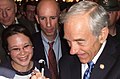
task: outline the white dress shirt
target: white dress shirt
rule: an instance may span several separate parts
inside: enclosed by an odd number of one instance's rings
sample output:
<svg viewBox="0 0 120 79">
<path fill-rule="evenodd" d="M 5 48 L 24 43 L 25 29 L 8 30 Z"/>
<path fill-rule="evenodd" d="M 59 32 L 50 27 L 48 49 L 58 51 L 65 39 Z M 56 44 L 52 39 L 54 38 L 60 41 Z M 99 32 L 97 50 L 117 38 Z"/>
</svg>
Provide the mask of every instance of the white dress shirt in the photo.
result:
<svg viewBox="0 0 120 79">
<path fill-rule="evenodd" d="M 106 39 L 105 41 L 102 45 L 96 56 L 94 57 L 92 61 L 93 61 L 93 62 L 95 65 L 97 61 L 103 50 L 105 46 L 106 42 Z M 82 64 L 81 68 L 82 66 L 82 79 L 83 79 L 84 74 L 87 68 L 88 68 L 88 64 L 86 63 L 87 64 Z"/>
</svg>

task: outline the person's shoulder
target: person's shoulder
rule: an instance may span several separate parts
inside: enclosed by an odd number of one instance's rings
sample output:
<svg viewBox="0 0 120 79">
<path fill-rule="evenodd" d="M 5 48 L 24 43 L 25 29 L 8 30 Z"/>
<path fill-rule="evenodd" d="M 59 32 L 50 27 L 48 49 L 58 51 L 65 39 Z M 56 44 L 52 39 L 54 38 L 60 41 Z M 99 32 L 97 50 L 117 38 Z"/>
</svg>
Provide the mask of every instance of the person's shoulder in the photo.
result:
<svg viewBox="0 0 120 79">
<path fill-rule="evenodd" d="M 109 51 L 112 51 L 111 54 L 114 54 L 115 57 L 118 57 L 120 54 L 119 47 L 120 49 L 120 42 L 116 41 L 115 37 L 114 39 L 110 34 L 107 39 L 106 48 L 109 48 Z"/>
<path fill-rule="evenodd" d="M 33 40 L 36 39 L 34 40 L 39 39 L 41 38 L 41 32 L 37 32 L 33 34 L 32 35 Z"/>
<path fill-rule="evenodd" d="M 11 69 L 13 69 L 10 61 L 11 60 L 7 61 L 1 64 L 1 66 Z"/>
<path fill-rule="evenodd" d="M 0 23 L 0 36 L 1 36 L 4 29 L 3 25 Z"/>
<path fill-rule="evenodd" d="M 73 55 L 67 54 L 63 56 L 62 56 L 59 61 L 60 65 L 62 63 L 70 64 L 71 63 L 75 62 L 79 62 L 79 57 L 78 59 L 77 55 Z M 68 63 L 66 63 L 66 62 L 67 62 Z"/>
<path fill-rule="evenodd" d="M 107 43 L 110 43 L 112 45 L 117 45 L 115 46 L 119 45 L 119 42 L 115 40 L 117 39 L 113 38 L 114 37 L 109 34 L 107 38 Z"/>
<path fill-rule="evenodd" d="M 77 55 L 66 55 L 62 57 L 59 62 L 60 78 L 61 76 L 66 76 L 67 78 L 68 74 L 67 76 L 68 73 L 70 77 L 70 74 L 74 73 L 79 72 L 81 64 L 79 58 L 78 59 Z M 75 72 L 71 71 L 71 69 L 75 69 L 74 68 L 76 69 Z M 77 72 L 77 70 L 78 70 L 78 71 Z M 65 77 L 64 78 L 65 79 Z"/>
<path fill-rule="evenodd" d="M 7 79 L 12 78 L 15 76 L 15 71 L 12 70 L 2 66 L 0 66 L 0 79 L 6 79 L 9 78 Z"/>
<path fill-rule="evenodd" d="M 30 23 L 30 21 L 25 18 L 21 17 L 22 18 L 17 18 L 18 22 L 19 22 L 22 23 L 20 22 L 26 23 Z"/>
<path fill-rule="evenodd" d="M 41 33 L 39 32 L 35 32 L 37 33 L 32 34 L 32 37 L 33 43 L 38 44 L 39 41 L 41 43 L 42 38 L 41 37 Z"/>
</svg>

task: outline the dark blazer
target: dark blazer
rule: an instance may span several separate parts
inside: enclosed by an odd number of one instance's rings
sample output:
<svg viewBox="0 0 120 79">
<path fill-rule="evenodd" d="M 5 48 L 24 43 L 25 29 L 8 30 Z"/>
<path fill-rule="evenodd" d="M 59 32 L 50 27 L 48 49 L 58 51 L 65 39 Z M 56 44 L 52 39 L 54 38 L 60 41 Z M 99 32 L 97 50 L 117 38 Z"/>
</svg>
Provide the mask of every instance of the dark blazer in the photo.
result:
<svg viewBox="0 0 120 79">
<path fill-rule="evenodd" d="M 5 51 L 2 46 L 2 38 L 1 40 L 2 36 L 1 38 L 2 34 L 2 31 L 3 33 L 4 28 L 1 23 L 0 26 L 0 62 L 2 63 L 7 61 L 7 56 L 5 55 L 7 55 Z"/>
<path fill-rule="evenodd" d="M 44 48 L 44 47 L 41 36 L 41 32 L 37 32 L 39 33 L 33 34 L 33 40 L 34 48 L 34 52 L 35 52 L 33 56 L 33 60 L 38 61 L 41 59 L 42 59 L 46 60 L 44 61 L 47 62 L 45 55 Z M 69 53 L 69 49 L 70 49 L 66 40 L 61 37 L 63 36 L 60 36 L 61 44 L 62 51 L 62 55 L 64 55 L 68 53 Z M 46 65 L 47 65 L 48 64 L 46 64 Z"/>
<path fill-rule="evenodd" d="M 21 24 L 25 26 L 30 32 L 32 34 L 36 33 L 35 27 L 33 23 L 30 21 L 24 18 L 19 18 L 18 20 L 19 24 Z"/>
<path fill-rule="evenodd" d="M 107 41 L 107 42 L 103 51 L 101 55 L 98 59 L 95 65 L 93 71 L 92 69 L 91 78 L 89 79 L 120 79 L 120 46 L 113 41 L 112 38 L 108 38 Z M 60 64 L 59 68 L 60 66 L 60 79 L 81 79 L 81 63 L 75 54 L 74 56 L 69 55 L 68 57 L 68 55 L 63 57 L 62 57 L 59 63 Z M 101 63 L 102 65 L 103 63 L 104 67 L 103 69 L 101 68 L 100 68 Z"/>
</svg>

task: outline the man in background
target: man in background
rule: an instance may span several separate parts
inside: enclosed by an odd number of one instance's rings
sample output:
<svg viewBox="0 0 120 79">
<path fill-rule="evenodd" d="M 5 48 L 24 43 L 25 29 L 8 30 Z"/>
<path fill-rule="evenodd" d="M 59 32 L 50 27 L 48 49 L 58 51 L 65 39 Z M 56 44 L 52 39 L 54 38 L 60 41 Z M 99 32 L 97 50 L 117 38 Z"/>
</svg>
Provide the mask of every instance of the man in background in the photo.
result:
<svg viewBox="0 0 120 79">
<path fill-rule="evenodd" d="M 119 16 L 120 6 L 118 0 L 99 0 L 98 3 L 99 4 L 105 8 L 109 15 L 109 27 L 108 25 L 109 30 L 109 34 L 113 36 L 112 37 L 117 41 L 120 42 L 120 24 L 117 23 L 118 19 L 119 19 L 120 15 Z"/>
<path fill-rule="evenodd" d="M 69 47 L 65 39 L 62 38 L 64 37 L 62 37 L 59 29 L 60 27 L 58 23 L 59 19 L 60 10 L 59 9 L 58 3 L 54 0 L 41 0 L 38 5 L 37 8 L 37 12 L 36 19 L 39 25 L 40 23 L 40 26 L 39 26 L 41 30 L 40 31 L 40 32 L 33 35 L 33 44 L 35 45 L 34 48 L 34 54 L 33 59 L 37 61 L 39 61 L 41 59 L 45 60 L 45 66 L 46 64 L 49 69 L 50 69 L 51 62 L 50 61 L 50 54 L 49 49 L 52 48 L 53 48 L 54 54 L 55 55 L 51 58 L 55 58 L 54 59 L 56 63 L 52 65 L 55 66 L 57 63 L 57 67 L 58 72 L 59 72 L 58 65 L 59 59 L 68 52 L 69 52 Z M 53 78 L 53 75 L 52 78 L 53 79 L 57 79 L 57 77 L 55 78 Z M 57 68 L 54 67 L 52 68 L 55 69 Z M 57 74 L 56 72 L 55 75 Z M 53 45 L 50 45 L 51 44 Z"/>
<path fill-rule="evenodd" d="M 0 0 L 0 56 L 1 62 L 7 61 L 7 57 L 6 59 L 7 56 L 4 49 L 2 47 L 2 43 L 1 39 L 2 31 L 10 25 L 14 23 L 15 23 L 15 15 L 17 11 L 17 9 L 16 5 L 13 0 Z"/>
<path fill-rule="evenodd" d="M 38 25 L 38 24 L 35 18 L 35 15 L 37 3 L 36 1 L 30 1 L 26 3 L 24 8 L 25 10 L 25 16 L 26 20 L 30 21 L 35 30 L 35 34 L 37 32 L 39 32 Z"/>
</svg>

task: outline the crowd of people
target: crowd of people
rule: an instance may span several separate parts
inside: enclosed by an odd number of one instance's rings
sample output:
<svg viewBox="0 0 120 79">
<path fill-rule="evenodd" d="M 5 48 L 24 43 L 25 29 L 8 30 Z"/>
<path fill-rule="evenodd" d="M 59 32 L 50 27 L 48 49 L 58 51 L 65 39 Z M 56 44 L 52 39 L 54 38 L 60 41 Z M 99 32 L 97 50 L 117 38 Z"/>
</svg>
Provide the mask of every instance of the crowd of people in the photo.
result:
<svg viewBox="0 0 120 79">
<path fill-rule="evenodd" d="M 68 5 L 65 2 L 64 6 L 54 0 L 41 0 L 38 2 L 31 1 L 24 4 L 20 6 L 16 4 L 15 0 L 0 0 L 0 79 L 7 79 L 11 78 L 16 79 L 119 79 L 120 77 L 120 19 L 120 2 L 117 0 L 88 0 L 80 1 L 76 3 Z"/>
</svg>

